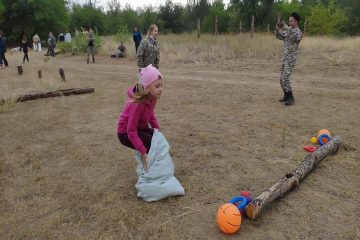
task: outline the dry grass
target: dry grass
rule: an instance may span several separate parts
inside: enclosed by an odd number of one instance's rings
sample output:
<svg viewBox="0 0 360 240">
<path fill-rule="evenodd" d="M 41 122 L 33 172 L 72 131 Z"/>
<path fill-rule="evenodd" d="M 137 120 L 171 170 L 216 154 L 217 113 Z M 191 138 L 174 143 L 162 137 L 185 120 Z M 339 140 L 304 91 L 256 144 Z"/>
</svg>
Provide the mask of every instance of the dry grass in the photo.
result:
<svg viewBox="0 0 360 240">
<path fill-rule="evenodd" d="M 134 49 L 129 44 L 130 58 L 113 61 L 106 55 L 117 43 L 107 40 L 96 63 L 87 65 L 85 56 L 58 56 L 45 62 L 42 54 L 30 52 L 30 64 L 24 64 L 24 76 L 17 76 L 16 65 L 21 57 L 20 53 L 9 54 L 10 69 L 0 70 L 0 96 L 10 96 L 30 91 L 72 87 L 95 87 L 95 94 L 46 99 L 14 104 L 2 108 L 0 115 L 0 239 L 226 239 L 230 238 L 263 239 L 359 239 L 360 161 L 359 157 L 360 141 L 360 95 L 358 39 L 305 38 L 302 43 L 299 61 L 292 77 L 297 104 L 287 109 L 276 101 L 281 94 L 278 81 L 281 43 L 270 36 L 257 35 L 253 41 L 246 34 L 242 36 L 221 36 L 217 38 L 203 35 L 199 42 L 193 35 L 173 36 L 161 36 L 161 70 L 166 78 L 164 93 L 156 108 L 163 132 L 172 146 L 171 150 L 176 168 L 176 175 L 185 188 L 187 195 L 154 203 L 146 203 L 136 197 L 134 185 L 136 181 L 135 164 L 132 151 L 121 146 L 116 137 L 116 121 L 124 102 L 126 88 L 137 81 L 137 68 L 135 63 Z M 326 127 L 343 138 L 345 146 L 336 156 L 329 157 L 295 190 L 267 208 L 256 221 L 243 221 L 241 232 L 232 237 L 221 234 L 216 227 L 215 218 L 217 208 L 241 190 L 250 190 L 257 195 L 299 163 L 306 154 L 302 149 L 304 144 L 309 144 L 311 135 Z M 60 67 L 65 69 L 67 82 L 62 83 L 57 71 Z M 39 68 L 43 73 L 43 80 L 36 79 Z"/>
</svg>

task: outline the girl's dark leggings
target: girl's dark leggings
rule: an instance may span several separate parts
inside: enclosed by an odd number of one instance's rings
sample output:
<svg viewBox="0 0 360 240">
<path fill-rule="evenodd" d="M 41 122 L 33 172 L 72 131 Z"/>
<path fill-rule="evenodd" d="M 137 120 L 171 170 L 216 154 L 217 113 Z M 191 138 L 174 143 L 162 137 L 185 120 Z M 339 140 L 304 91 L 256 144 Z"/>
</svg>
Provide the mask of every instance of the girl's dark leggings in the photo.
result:
<svg viewBox="0 0 360 240">
<path fill-rule="evenodd" d="M 29 53 L 25 52 L 24 53 L 23 61 L 24 63 L 26 58 L 29 63 L 29 59 L 28 54 Z"/>
<path fill-rule="evenodd" d="M 0 63 L 1 65 L 3 60 L 3 63 L 4 61 L 5 66 L 8 66 L 8 63 L 6 58 L 5 57 L 5 52 L 3 53 L 1 53 L 1 55 L 0 59 L 2 59 L 2 62 L 1 60 Z"/>
<path fill-rule="evenodd" d="M 148 128 L 146 129 L 138 129 L 138 134 L 144 145 L 147 150 L 146 154 L 147 153 L 149 152 L 151 146 L 151 142 L 154 130 L 155 129 Z M 136 149 L 135 148 L 129 139 L 127 133 L 118 133 L 118 138 L 121 143 L 122 144 L 127 147 L 134 149 Z"/>
</svg>

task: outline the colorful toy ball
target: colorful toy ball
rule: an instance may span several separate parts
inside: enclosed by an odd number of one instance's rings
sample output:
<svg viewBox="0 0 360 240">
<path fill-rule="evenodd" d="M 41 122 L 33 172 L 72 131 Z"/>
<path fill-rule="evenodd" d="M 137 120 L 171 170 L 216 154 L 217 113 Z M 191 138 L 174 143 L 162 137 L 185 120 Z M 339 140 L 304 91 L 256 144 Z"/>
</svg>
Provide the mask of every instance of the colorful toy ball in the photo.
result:
<svg viewBox="0 0 360 240">
<path fill-rule="evenodd" d="M 239 210 L 235 205 L 230 203 L 226 203 L 219 208 L 217 214 L 217 222 L 218 226 L 222 232 L 229 234 L 235 233 L 235 232 L 239 231 L 242 219 L 241 214 Z"/>
<path fill-rule="evenodd" d="M 330 130 L 324 129 L 323 129 L 318 132 L 318 137 L 317 135 L 318 142 L 321 146 L 328 143 L 330 140 L 331 142 L 331 135 L 329 131 Z"/>
<path fill-rule="evenodd" d="M 318 143 L 318 141 L 316 137 L 312 137 L 311 139 L 311 143 L 316 144 Z"/>
</svg>

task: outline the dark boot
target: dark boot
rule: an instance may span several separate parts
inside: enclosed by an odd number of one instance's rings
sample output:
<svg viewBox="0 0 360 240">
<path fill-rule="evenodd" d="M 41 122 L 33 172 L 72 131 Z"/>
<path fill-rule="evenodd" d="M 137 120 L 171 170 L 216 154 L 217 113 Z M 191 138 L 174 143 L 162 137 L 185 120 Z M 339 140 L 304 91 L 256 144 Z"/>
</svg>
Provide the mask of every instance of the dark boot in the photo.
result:
<svg viewBox="0 0 360 240">
<path fill-rule="evenodd" d="M 285 102 L 287 99 L 287 97 L 285 96 L 287 96 L 285 92 L 284 93 L 283 98 L 281 98 L 277 101 L 281 102 Z"/>
<path fill-rule="evenodd" d="M 87 59 L 87 64 L 89 64 L 89 59 Z"/>
<path fill-rule="evenodd" d="M 95 63 L 95 58 L 92 58 L 93 63 Z"/>
<path fill-rule="evenodd" d="M 285 105 L 288 106 L 293 105 L 295 101 L 295 100 L 293 96 L 292 92 L 289 92 L 287 93 L 288 97 L 285 102 Z"/>
</svg>

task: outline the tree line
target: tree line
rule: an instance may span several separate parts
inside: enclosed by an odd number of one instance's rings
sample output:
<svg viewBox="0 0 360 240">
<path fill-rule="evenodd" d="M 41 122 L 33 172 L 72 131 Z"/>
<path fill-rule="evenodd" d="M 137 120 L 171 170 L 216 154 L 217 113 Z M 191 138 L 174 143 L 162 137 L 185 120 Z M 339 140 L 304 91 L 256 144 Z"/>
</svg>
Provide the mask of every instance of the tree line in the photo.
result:
<svg viewBox="0 0 360 240">
<path fill-rule="evenodd" d="M 227 7 L 222 0 L 188 0 L 186 5 L 177 4 L 169 0 L 158 8 L 147 6 L 137 9 L 133 9 L 128 5 L 122 6 L 119 0 L 108 0 L 106 6 L 99 5 L 96 0 L 90 0 L 83 4 L 74 3 L 69 0 L 0 0 L 0 26 L 10 42 L 19 41 L 24 34 L 30 36 L 37 32 L 42 38 L 47 38 L 48 32 L 52 31 L 56 34 L 68 31 L 72 33 L 83 28 L 91 27 L 102 35 L 112 35 L 117 33 L 119 29 L 125 27 L 130 31 L 137 26 L 141 32 L 145 33 L 149 24 L 156 23 L 162 33 L 176 33 L 191 32 L 196 29 L 197 19 L 201 21 L 201 31 L 205 33 L 213 33 L 216 15 L 218 19 L 218 32 L 223 33 L 234 33 L 239 32 L 241 23 L 243 31 L 250 31 L 251 16 L 255 17 L 256 31 L 266 31 L 268 27 L 272 30 L 278 18 L 286 20 L 293 10 L 297 12 L 303 17 L 299 27 L 304 28 L 304 17 L 308 16 L 308 24 L 307 29 L 309 34 L 320 35 L 355 35 L 360 33 L 360 0 L 354 0 L 231 0 Z"/>
</svg>

